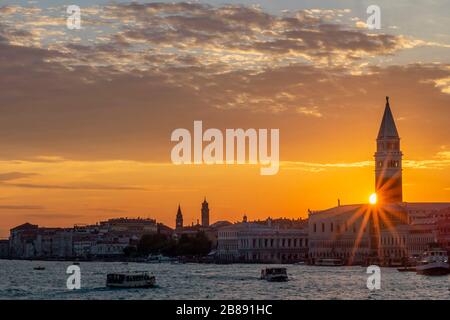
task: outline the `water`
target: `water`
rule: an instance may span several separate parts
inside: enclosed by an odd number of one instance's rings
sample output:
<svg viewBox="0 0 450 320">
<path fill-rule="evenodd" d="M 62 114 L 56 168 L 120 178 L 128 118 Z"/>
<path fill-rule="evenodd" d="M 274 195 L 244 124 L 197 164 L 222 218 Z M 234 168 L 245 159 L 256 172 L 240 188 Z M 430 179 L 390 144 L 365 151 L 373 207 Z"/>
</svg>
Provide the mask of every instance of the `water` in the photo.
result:
<svg viewBox="0 0 450 320">
<path fill-rule="evenodd" d="M 80 262 L 82 289 L 73 291 L 66 289 L 66 268 L 72 263 L 68 262 L 49 262 L 0 260 L 0 299 L 273 299 L 277 300 L 292 299 L 444 299 L 450 299 L 450 276 L 432 277 L 422 276 L 407 272 L 400 273 L 394 268 L 381 268 L 381 290 L 369 291 L 366 286 L 367 278 L 366 269 L 361 267 L 321 267 L 286 265 L 290 281 L 285 283 L 271 283 L 259 280 L 260 270 L 266 265 L 248 265 L 158 264 L 128 263 Z M 157 278 L 157 287 L 150 289 L 109 289 L 105 287 L 106 274 L 112 271 L 151 271 Z M 32 270 L 37 266 L 43 266 L 47 269 L 41 271 Z"/>
</svg>

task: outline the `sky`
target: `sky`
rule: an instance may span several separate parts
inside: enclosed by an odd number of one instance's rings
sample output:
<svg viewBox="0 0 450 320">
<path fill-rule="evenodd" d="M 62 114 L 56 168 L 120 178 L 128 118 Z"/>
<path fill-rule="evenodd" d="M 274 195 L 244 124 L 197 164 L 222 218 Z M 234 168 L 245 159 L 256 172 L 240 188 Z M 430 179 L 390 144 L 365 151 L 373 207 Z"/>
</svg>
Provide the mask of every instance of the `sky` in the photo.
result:
<svg viewBox="0 0 450 320">
<path fill-rule="evenodd" d="M 365 203 L 374 189 L 374 163 L 375 141 L 388 95 L 402 141 L 404 194 L 405 201 L 450 201 L 450 31 L 450 1 L 199 1 L 186 3 L 167 1 L 7 1 L 0 3 L 0 237 L 7 237 L 10 228 L 25 222 L 48 226 L 71 226 L 116 217 L 150 217 L 173 227 L 177 208 L 181 203 L 185 224 L 197 223 L 202 202 L 205 195 L 210 203 L 212 221 L 239 221 L 245 213 L 251 220 L 271 217 L 306 218 L 308 209 L 317 210 L 336 206 L 338 197 L 343 204 Z M 204 128 L 280 129 L 280 167 L 277 176 L 260 176 L 260 165 L 175 165 L 171 163 L 171 132 L 179 127 L 193 130 L 194 120 L 202 120 Z M 68 3 L 81 7 L 81 30 L 69 30 L 66 25 Z M 366 9 L 372 3 L 381 7 L 381 30 L 368 30 Z"/>
</svg>

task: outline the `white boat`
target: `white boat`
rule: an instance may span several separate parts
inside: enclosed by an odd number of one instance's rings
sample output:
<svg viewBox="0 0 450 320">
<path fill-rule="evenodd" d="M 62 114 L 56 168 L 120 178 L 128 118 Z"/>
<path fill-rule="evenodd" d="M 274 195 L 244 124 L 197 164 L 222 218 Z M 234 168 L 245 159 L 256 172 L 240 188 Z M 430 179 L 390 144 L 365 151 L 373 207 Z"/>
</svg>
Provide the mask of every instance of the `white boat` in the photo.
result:
<svg viewBox="0 0 450 320">
<path fill-rule="evenodd" d="M 340 259 L 318 259 L 315 261 L 315 265 L 318 266 L 343 266 L 344 264 L 342 260 Z"/>
<path fill-rule="evenodd" d="M 164 263 L 171 262 L 177 260 L 176 258 L 172 258 L 161 255 L 149 255 L 147 258 L 146 262 L 149 263 Z"/>
<path fill-rule="evenodd" d="M 261 270 L 261 275 L 260 279 L 262 280 L 266 280 L 272 282 L 281 282 L 288 281 L 287 271 L 286 268 L 266 268 Z"/>
<path fill-rule="evenodd" d="M 147 272 L 132 272 L 128 273 L 116 273 L 108 274 L 106 284 L 107 287 L 116 288 L 149 288 L 155 286 L 156 278 Z"/>
<path fill-rule="evenodd" d="M 416 267 L 417 274 L 430 275 L 445 275 L 450 273 L 450 268 L 449 264 L 447 251 L 439 248 L 431 248 L 423 253 L 421 259 Z"/>
</svg>

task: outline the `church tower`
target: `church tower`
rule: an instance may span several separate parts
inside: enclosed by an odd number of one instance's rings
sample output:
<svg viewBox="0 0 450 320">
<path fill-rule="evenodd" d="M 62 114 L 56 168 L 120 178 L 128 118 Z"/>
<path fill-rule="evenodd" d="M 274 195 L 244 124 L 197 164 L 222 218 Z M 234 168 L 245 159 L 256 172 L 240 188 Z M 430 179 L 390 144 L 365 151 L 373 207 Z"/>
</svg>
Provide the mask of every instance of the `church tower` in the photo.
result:
<svg viewBox="0 0 450 320">
<path fill-rule="evenodd" d="M 389 102 L 389 97 L 386 97 L 386 106 L 377 139 L 377 151 L 375 154 L 375 171 L 376 175 L 375 184 L 377 196 L 380 203 L 399 203 L 403 201 L 402 190 L 402 157 L 403 155 L 400 149 L 400 139 L 391 110 Z"/>
<path fill-rule="evenodd" d="M 176 229 L 180 229 L 183 228 L 183 216 L 182 214 L 180 205 L 179 204 L 178 209 L 176 217 Z"/>
<path fill-rule="evenodd" d="M 206 200 L 206 196 L 202 205 L 201 212 L 202 226 L 204 227 L 208 227 L 209 225 L 209 206 L 207 201 Z"/>
</svg>

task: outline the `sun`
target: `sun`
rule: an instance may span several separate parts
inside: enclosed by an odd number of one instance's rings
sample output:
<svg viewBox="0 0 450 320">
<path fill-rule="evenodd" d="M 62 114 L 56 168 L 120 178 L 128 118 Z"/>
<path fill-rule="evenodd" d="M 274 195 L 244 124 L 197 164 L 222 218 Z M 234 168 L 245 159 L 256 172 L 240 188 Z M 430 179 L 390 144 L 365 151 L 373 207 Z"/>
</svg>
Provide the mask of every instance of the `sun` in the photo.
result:
<svg viewBox="0 0 450 320">
<path fill-rule="evenodd" d="M 370 195 L 369 200 L 370 204 L 374 204 L 373 205 L 377 203 L 377 195 L 376 193 L 372 193 L 374 194 Z"/>
</svg>

